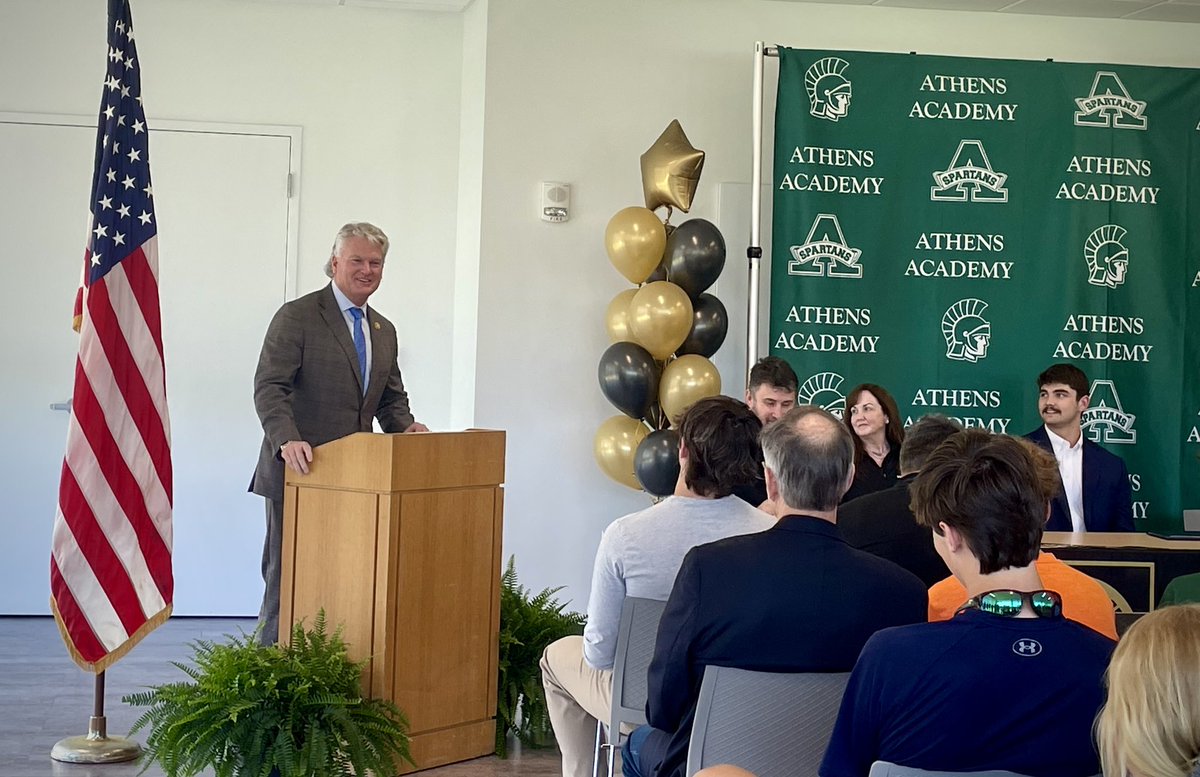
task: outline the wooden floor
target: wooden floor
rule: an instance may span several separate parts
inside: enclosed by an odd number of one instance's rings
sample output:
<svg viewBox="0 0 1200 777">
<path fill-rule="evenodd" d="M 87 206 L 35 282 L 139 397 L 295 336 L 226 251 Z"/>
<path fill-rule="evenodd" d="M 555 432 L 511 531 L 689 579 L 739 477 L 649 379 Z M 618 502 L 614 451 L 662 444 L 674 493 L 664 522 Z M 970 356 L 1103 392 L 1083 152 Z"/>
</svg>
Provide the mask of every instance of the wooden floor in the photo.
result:
<svg viewBox="0 0 1200 777">
<path fill-rule="evenodd" d="M 94 675 L 80 671 L 69 657 L 51 617 L 0 617 L 0 777 L 134 777 L 143 769 L 140 763 L 89 765 L 58 763 L 48 756 L 53 745 L 62 738 L 86 734 L 93 701 Z M 105 712 L 109 735 L 125 735 L 139 711 L 119 702 L 122 696 L 148 686 L 183 679 L 184 675 L 169 662 L 188 660 L 188 643 L 197 639 L 221 640 L 222 635 L 253 630 L 255 619 L 174 618 L 152 634 L 106 673 Z M 547 777 L 560 774 L 560 758 L 555 750 L 525 751 L 514 750 L 507 761 L 492 756 L 419 773 L 431 777 L 496 777 L 511 775 Z M 163 772 L 154 765 L 144 773 L 149 777 L 162 777 Z"/>
</svg>

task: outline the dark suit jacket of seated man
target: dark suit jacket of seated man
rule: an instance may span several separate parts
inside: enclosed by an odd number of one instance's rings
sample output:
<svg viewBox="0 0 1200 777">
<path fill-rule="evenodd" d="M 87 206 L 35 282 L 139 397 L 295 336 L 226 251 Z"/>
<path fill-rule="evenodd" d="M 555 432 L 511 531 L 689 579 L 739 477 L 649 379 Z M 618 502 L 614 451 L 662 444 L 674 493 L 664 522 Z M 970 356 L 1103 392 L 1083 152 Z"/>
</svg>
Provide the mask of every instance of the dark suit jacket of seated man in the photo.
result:
<svg viewBox="0 0 1200 777">
<path fill-rule="evenodd" d="M 1084 520 L 1087 531 L 1106 532 L 1131 532 L 1135 530 L 1132 513 L 1132 497 L 1126 465 L 1122 459 L 1085 437 L 1083 441 L 1082 460 L 1082 496 Z M 1072 531 L 1072 521 L 1066 497 L 1061 488 L 1051 503 L 1051 514 L 1046 526 L 1047 531 Z M 1025 436 L 1053 455 L 1054 451 L 1045 427 L 1041 426 Z"/>
<path fill-rule="evenodd" d="M 643 775 L 651 777 L 683 776 L 695 709 L 705 668 L 709 664 L 776 672 L 842 672 L 850 670 L 867 639 L 880 628 L 925 621 L 928 596 L 921 581 L 895 564 L 846 545 L 830 518 L 795 513 L 781 497 L 771 464 L 779 465 L 781 447 L 785 467 L 823 449 L 796 445 L 798 435 L 816 436 L 828 428 L 843 460 L 825 506 L 835 521 L 837 503 L 851 481 L 853 445 L 844 426 L 820 409 L 801 406 L 762 433 L 769 496 L 787 512 L 773 528 L 757 534 L 731 538 L 693 548 L 684 559 L 661 620 L 654 657 L 649 669 L 647 715 L 651 728 L 637 758 Z"/>
</svg>

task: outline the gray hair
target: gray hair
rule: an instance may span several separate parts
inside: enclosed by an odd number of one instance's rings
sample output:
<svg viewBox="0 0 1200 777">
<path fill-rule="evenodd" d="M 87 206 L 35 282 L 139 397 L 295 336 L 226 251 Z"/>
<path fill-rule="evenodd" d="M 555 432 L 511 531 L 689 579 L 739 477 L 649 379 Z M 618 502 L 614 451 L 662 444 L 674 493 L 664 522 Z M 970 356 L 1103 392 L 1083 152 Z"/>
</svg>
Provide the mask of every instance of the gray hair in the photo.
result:
<svg viewBox="0 0 1200 777">
<path fill-rule="evenodd" d="M 390 244 L 388 237 L 379 227 L 367 222 L 352 222 L 346 224 L 339 229 L 332 247 L 330 255 L 325 264 L 324 271 L 327 277 L 333 278 L 332 265 L 332 259 L 337 256 L 345 240 L 354 237 L 362 238 L 381 248 L 383 258 L 386 259 Z"/>
<path fill-rule="evenodd" d="M 833 415 L 818 406 L 804 405 L 795 408 L 777 422 L 766 427 L 760 438 L 766 467 L 775 475 L 782 500 L 792 508 L 825 512 L 836 508 L 848 487 L 854 459 L 854 446 L 849 430 Z"/>
<path fill-rule="evenodd" d="M 907 428 L 900 450 L 899 457 L 900 472 L 905 475 L 917 472 L 923 467 L 927 458 L 941 443 L 954 434 L 962 430 L 962 426 L 957 422 L 941 414 L 926 414 Z"/>
</svg>

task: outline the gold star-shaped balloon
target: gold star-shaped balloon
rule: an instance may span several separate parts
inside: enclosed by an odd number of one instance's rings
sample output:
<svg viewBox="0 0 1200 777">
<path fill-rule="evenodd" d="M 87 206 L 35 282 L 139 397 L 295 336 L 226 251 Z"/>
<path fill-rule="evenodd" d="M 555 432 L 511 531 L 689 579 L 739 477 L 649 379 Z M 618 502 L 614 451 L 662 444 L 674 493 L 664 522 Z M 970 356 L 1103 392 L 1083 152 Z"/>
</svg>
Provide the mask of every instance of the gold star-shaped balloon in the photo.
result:
<svg viewBox="0 0 1200 777">
<path fill-rule="evenodd" d="M 654 143 L 641 157 L 641 171 L 645 201 L 647 209 L 654 210 L 663 205 L 688 212 L 703 168 L 705 152 L 692 146 L 676 118 L 668 126 Z"/>
</svg>

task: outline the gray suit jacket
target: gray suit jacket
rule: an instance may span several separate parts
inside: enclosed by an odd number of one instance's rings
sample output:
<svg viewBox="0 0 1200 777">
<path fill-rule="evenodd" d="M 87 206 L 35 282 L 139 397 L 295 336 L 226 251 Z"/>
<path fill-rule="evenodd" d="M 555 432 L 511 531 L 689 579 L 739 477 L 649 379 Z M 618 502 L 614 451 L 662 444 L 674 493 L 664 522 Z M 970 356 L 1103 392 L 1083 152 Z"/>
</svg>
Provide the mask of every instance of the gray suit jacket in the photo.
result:
<svg viewBox="0 0 1200 777">
<path fill-rule="evenodd" d="M 372 348 L 372 363 L 367 395 L 363 396 L 357 358 L 350 332 L 330 285 L 282 305 L 267 330 L 255 375 L 253 400 L 265 434 L 249 491 L 268 498 L 282 500 L 284 466 L 278 451 L 286 441 L 304 440 L 315 446 L 358 432 L 372 431 L 372 418 L 378 418 L 384 432 L 402 432 L 414 422 L 397 362 L 398 350 L 395 326 L 369 306 L 367 316 Z"/>
</svg>

